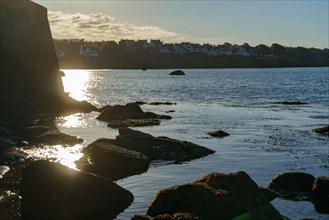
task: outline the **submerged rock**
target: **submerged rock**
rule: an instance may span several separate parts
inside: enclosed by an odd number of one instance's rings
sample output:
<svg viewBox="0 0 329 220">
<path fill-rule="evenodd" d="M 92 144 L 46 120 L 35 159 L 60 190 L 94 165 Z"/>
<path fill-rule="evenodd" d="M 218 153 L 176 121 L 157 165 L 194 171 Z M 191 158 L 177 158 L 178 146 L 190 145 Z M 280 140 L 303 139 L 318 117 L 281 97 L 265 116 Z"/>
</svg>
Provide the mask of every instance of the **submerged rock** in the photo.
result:
<svg viewBox="0 0 329 220">
<path fill-rule="evenodd" d="M 116 138 L 115 142 L 117 145 L 127 149 L 143 153 L 145 155 L 151 160 L 166 160 L 178 162 L 187 161 L 198 158 L 206 156 L 215 152 L 215 151 L 190 142 L 177 140 L 166 137 L 155 137 L 149 134 L 127 128 L 119 128 L 119 134 Z"/>
<path fill-rule="evenodd" d="M 215 130 L 217 131 L 213 131 L 206 133 L 209 135 L 213 137 L 222 137 L 229 136 L 229 134 L 221 130 Z"/>
<path fill-rule="evenodd" d="M 171 75 L 185 75 L 185 73 L 181 70 L 177 70 L 173 71 L 170 73 L 168 74 Z"/>
<path fill-rule="evenodd" d="M 313 131 L 320 134 L 324 135 L 329 136 L 329 125 L 327 125 L 321 128 L 317 128 L 312 130 Z"/>
<path fill-rule="evenodd" d="M 255 182 L 244 172 L 240 172 L 236 173 L 226 174 L 214 173 L 206 176 L 194 182 L 180 186 L 174 186 L 161 191 L 157 194 L 155 198 L 149 206 L 146 214 L 152 218 L 156 216 L 166 214 L 172 215 L 180 212 L 191 213 L 195 220 L 197 218 L 211 220 L 224 219 L 285 219 L 271 204 L 260 190 Z"/>
<path fill-rule="evenodd" d="M 154 105 L 175 105 L 178 103 L 172 102 L 151 102 L 139 101 L 134 102 L 139 105 L 145 105 L 143 104 Z"/>
<path fill-rule="evenodd" d="M 160 125 L 160 120 L 151 118 L 146 118 L 144 119 L 128 119 L 121 121 L 112 121 L 107 124 L 107 127 L 115 128 L 130 127 L 138 127 L 147 126 Z"/>
<path fill-rule="evenodd" d="M 168 214 L 163 214 L 153 217 L 146 215 L 140 215 L 140 214 L 132 216 L 131 220 L 200 220 L 202 219 L 190 213 L 180 212 L 181 213 L 176 213 L 172 215 Z"/>
<path fill-rule="evenodd" d="M 130 176 L 143 173 L 147 171 L 150 162 L 148 158 L 144 155 L 138 152 L 133 151 L 125 149 L 121 147 L 114 145 L 110 139 L 102 138 L 97 140 L 89 145 L 84 149 L 84 157 L 79 160 L 76 164 L 78 169 L 89 172 L 99 175 L 107 177 L 113 180 L 118 180 Z"/>
<path fill-rule="evenodd" d="M 291 105 L 302 105 L 309 104 L 309 103 L 297 101 L 280 101 L 278 102 L 271 102 L 271 104 L 276 104 Z"/>
<path fill-rule="evenodd" d="M 143 112 L 139 105 L 136 103 L 130 103 L 123 105 L 109 106 L 103 109 L 103 110 L 97 118 L 98 120 L 105 121 L 109 122 L 108 127 L 116 128 L 121 127 L 136 126 L 140 126 L 157 125 L 161 122 L 157 119 L 171 119 L 171 116 L 162 115 L 158 115 L 154 113 L 150 112 Z"/>
<path fill-rule="evenodd" d="M 133 200 L 133 194 L 107 179 L 70 169 L 60 164 L 47 161 L 36 161 L 31 163 L 23 170 L 21 186 L 22 206 L 22 219 L 55 219 L 113 219 L 121 212 L 130 205 Z"/>
</svg>

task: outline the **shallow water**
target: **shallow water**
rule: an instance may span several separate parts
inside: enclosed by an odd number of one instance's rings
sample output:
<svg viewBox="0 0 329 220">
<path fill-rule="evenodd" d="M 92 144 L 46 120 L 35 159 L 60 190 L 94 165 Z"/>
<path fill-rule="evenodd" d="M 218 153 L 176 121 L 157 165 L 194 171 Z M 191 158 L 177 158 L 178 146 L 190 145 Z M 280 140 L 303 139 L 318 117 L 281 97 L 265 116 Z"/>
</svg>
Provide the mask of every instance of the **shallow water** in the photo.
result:
<svg viewBox="0 0 329 220">
<path fill-rule="evenodd" d="M 135 198 L 131 206 L 116 219 L 129 219 L 132 214 L 145 213 L 147 207 L 158 191 L 176 184 L 186 184 L 212 172 L 234 172 L 242 170 L 246 171 L 258 185 L 267 186 L 271 178 L 280 173 L 290 171 L 301 171 L 310 173 L 315 176 L 328 175 L 329 167 L 329 139 L 310 131 L 314 128 L 329 124 L 329 68 L 284 68 L 280 69 L 201 69 L 185 70 L 186 76 L 168 76 L 170 70 L 64 70 L 66 75 L 62 77 L 65 89 L 73 97 L 80 100 L 86 100 L 100 107 L 107 104 L 123 104 L 140 100 L 149 102 L 160 101 L 168 101 L 178 103 L 174 105 L 141 105 L 143 110 L 172 116 L 173 120 L 163 120 L 160 126 L 143 127 L 138 129 L 156 136 L 167 136 L 176 139 L 190 141 L 215 150 L 216 154 L 182 164 L 174 164 L 154 163 L 146 173 L 117 181 L 117 183 L 133 193 Z M 95 120 L 97 113 L 89 114 L 77 114 L 57 119 L 56 123 L 62 132 L 79 136 L 85 140 L 83 144 L 72 147 L 50 146 L 45 149 L 30 149 L 27 154 L 50 158 L 74 168 L 73 161 L 79 157 L 82 148 L 101 137 L 114 138 L 117 134 L 117 130 L 106 127 L 106 123 Z M 328 215 L 322 215 L 315 212 L 310 202 L 294 202 L 277 199 L 272 203 L 282 214 L 294 219 L 309 217 L 316 219 L 328 219 Z M 222 129 L 231 135 L 221 139 L 207 137 L 207 131 Z M 305 101 L 308 105 L 295 105 L 291 106 L 270 104 L 274 101 Z M 169 110 L 175 110 L 171 113 L 165 113 Z"/>
</svg>

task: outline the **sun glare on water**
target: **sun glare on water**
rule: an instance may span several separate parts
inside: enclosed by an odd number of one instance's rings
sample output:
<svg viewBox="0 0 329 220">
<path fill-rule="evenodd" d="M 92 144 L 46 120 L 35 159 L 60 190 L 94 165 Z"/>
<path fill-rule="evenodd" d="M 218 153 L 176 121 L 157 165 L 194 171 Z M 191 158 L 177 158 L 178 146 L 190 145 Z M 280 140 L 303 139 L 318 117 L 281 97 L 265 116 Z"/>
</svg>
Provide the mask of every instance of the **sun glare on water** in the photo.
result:
<svg viewBox="0 0 329 220">
<path fill-rule="evenodd" d="M 81 153 L 82 145 L 78 144 L 77 145 L 70 147 L 63 147 L 62 145 L 46 146 L 42 147 L 44 148 L 34 148 L 23 150 L 26 153 L 31 157 L 33 158 L 46 159 L 51 161 L 58 162 L 70 168 L 75 169 L 76 169 L 76 166 L 74 162 L 79 159 L 83 156 L 83 155 L 82 151 Z"/>
<path fill-rule="evenodd" d="M 69 93 L 70 96 L 75 99 L 80 101 L 85 100 L 87 100 L 86 93 L 86 89 L 90 80 L 90 72 L 87 70 L 63 70 L 65 74 L 65 80 L 63 80 L 62 79 L 65 92 Z"/>
</svg>

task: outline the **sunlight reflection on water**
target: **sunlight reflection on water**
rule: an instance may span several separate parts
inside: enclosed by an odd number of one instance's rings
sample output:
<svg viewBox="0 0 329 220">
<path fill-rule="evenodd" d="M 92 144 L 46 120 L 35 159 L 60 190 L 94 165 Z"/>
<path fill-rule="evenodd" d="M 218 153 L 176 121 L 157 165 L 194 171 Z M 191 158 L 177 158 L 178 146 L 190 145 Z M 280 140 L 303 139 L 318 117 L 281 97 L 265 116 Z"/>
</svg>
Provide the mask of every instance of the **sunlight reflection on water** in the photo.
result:
<svg viewBox="0 0 329 220">
<path fill-rule="evenodd" d="M 63 121 L 61 125 L 62 127 L 71 128 L 75 128 L 79 127 L 81 128 L 86 127 L 86 122 L 83 118 L 82 115 L 84 114 L 77 113 L 79 114 L 75 114 L 67 116 L 62 118 Z"/>
<path fill-rule="evenodd" d="M 65 80 L 63 80 L 63 84 L 64 86 L 65 92 L 68 92 L 71 97 L 75 99 L 80 101 L 85 100 L 87 100 L 86 91 L 87 88 L 90 80 L 90 72 L 87 70 L 83 70 L 76 69 L 72 70 L 64 70 L 65 74 Z"/>
<path fill-rule="evenodd" d="M 74 162 L 79 159 L 83 156 L 83 155 L 82 151 L 81 153 L 82 147 L 81 143 L 71 147 L 64 147 L 60 145 L 49 146 L 45 146 L 42 148 L 33 148 L 22 150 L 29 155 L 29 157 L 43 159 L 47 159 L 51 161 L 58 162 L 73 169 L 76 169 L 76 166 Z"/>
</svg>

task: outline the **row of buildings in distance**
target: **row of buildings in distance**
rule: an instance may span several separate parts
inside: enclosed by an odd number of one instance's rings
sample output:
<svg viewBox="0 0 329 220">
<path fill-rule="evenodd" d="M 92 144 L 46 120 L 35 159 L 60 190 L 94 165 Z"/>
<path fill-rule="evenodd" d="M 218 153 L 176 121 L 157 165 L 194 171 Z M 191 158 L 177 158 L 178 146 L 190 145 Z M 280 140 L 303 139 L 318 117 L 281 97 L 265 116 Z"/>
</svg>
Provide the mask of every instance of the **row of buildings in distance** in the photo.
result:
<svg viewBox="0 0 329 220">
<path fill-rule="evenodd" d="M 141 49 L 145 52 L 152 54 L 174 55 L 175 54 L 203 54 L 209 56 L 241 56 L 248 57 L 253 56 L 276 57 L 277 55 L 273 53 L 271 49 L 265 45 L 259 45 L 256 47 L 251 47 L 250 45 L 246 43 L 242 45 L 233 45 L 229 43 L 225 43 L 221 45 L 201 44 L 188 42 L 174 43 L 164 43 L 160 40 L 127 40 L 121 39 L 117 44 L 118 48 L 127 52 L 132 51 L 136 51 L 137 49 Z M 94 41 L 92 45 L 83 43 L 80 44 L 80 49 L 77 55 L 83 57 L 91 57 L 98 58 L 101 52 L 100 49 L 100 44 L 103 42 L 95 42 Z M 57 57 L 66 57 L 65 49 L 57 49 Z M 262 47 L 262 51 L 257 48 L 258 47 Z"/>
</svg>

